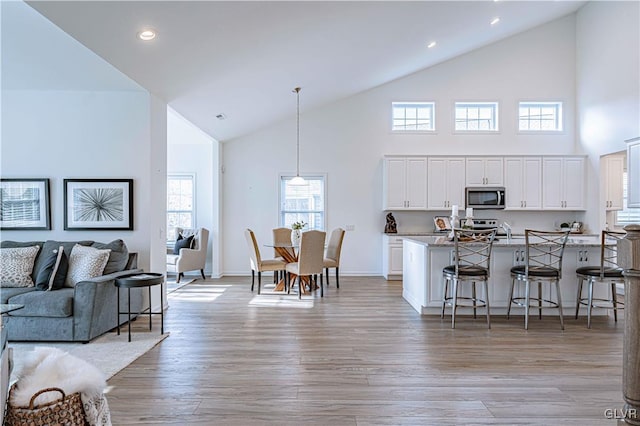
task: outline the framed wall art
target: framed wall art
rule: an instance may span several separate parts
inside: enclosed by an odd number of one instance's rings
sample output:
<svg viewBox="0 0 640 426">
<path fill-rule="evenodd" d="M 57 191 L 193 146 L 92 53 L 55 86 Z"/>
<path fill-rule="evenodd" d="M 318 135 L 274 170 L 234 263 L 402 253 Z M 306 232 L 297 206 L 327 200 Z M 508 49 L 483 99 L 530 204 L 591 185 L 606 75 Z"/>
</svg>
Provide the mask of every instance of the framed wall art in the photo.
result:
<svg viewBox="0 0 640 426">
<path fill-rule="evenodd" d="M 51 216 L 49 183 L 49 179 L 45 178 L 17 178 L 15 179 L 3 178 L 0 181 L 0 229 L 5 230 L 51 230 Z"/>
<path fill-rule="evenodd" d="M 133 179 L 64 179 L 64 230 L 133 230 Z"/>
</svg>

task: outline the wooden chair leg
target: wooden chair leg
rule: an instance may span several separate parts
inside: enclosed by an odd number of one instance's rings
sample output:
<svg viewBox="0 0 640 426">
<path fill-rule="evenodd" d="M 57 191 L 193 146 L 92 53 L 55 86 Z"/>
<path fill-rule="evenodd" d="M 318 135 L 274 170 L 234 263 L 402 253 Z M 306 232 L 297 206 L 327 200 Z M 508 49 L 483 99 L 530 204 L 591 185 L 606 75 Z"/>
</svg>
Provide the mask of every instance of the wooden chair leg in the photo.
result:
<svg viewBox="0 0 640 426">
<path fill-rule="evenodd" d="M 206 279 L 203 269 L 200 270 L 202 278 L 204 280 Z"/>
<path fill-rule="evenodd" d="M 262 272 L 258 271 L 258 287 L 257 292 L 259 296 L 261 293 L 261 273 Z"/>
<path fill-rule="evenodd" d="M 251 285 L 251 289 L 252 293 L 254 291 L 255 275 L 255 271 L 253 270 L 251 270 L 252 280 Z"/>
<path fill-rule="evenodd" d="M 180 283 L 180 279 L 182 278 L 184 274 L 182 273 L 178 273 L 176 281 L 176 283 Z"/>
<path fill-rule="evenodd" d="M 325 273 L 326 277 L 327 287 L 329 286 L 329 268 L 325 268 Z"/>
<path fill-rule="evenodd" d="M 299 299 L 301 299 L 302 291 L 302 285 L 301 276 L 297 276 L 298 286 Z"/>
<path fill-rule="evenodd" d="M 339 267 L 336 267 L 336 286 L 339 290 Z"/>
</svg>

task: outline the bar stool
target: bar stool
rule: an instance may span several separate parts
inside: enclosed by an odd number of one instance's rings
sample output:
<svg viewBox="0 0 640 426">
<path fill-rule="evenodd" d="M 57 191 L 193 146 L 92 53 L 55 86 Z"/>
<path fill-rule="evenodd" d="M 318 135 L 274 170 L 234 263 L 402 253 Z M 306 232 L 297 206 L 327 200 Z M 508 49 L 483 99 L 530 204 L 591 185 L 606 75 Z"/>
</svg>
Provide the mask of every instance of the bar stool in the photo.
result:
<svg viewBox="0 0 640 426">
<path fill-rule="evenodd" d="M 474 318 L 476 318 L 477 307 L 486 307 L 487 328 L 491 328 L 488 283 L 490 275 L 490 260 L 493 243 L 497 229 L 481 230 L 454 229 L 454 264 L 447 266 L 443 269 L 443 276 L 444 286 L 441 318 L 444 318 L 445 306 L 452 306 L 451 320 L 453 329 L 455 326 L 456 309 L 460 306 L 473 307 Z M 459 296 L 460 282 L 471 282 L 471 296 Z M 485 299 L 478 298 L 476 294 L 476 282 L 483 282 Z M 453 283 L 449 294 L 449 282 Z M 468 302 L 461 304 L 461 300 Z"/>
<path fill-rule="evenodd" d="M 507 312 L 507 318 L 509 318 L 512 305 L 517 305 L 525 308 L 525 329 L 528 329 L 529 317 L 529 310 L 531 306 L 531 301 L 537 301 L 538 315 L 541 320 L 543 309 L 549 308 L 558 309 L 561 327 L 564 328 L 560 287 L 559 283 L 562 275 L 562 261 L 565 247 L 570 231 L 540 231 L 525 229 L 525 264 L 511 267 L 511 281 L 510 300 Z M 519 284 L 525 283 L 524 296 L 515 297 L 515 282 Z M 542 282 L 550 284 L 549 298 L 542 297 Z M 537 297 L 531 297 L 530 292 L 531 282 L 538 283 L 538 292 Z M 551 300 L 552 284 L 555 284 L 556 300 Z"/>
<path fill-rule="evenodd" d="M 624 232 L 602 231 L 601 236 L 601 248 L 600 265 L 594 266 L 588 266 L 577 268 L 576 272 L 578 279 L 578 286 L 576 304 L 575 318 L 578 318 L 580 305 L 587 305 L 587 327 L 591 329 L 591 316 L 593 307 L 599 308 L 612 309 L 614 314 L 614 319 L 617 323 L 617 309 L 624 309 L 624 303 L 616 301 L 616 283 L 624 284 L 623 270 L 617 265 L 617 241 L 623 238 L 627 234 Z M 610 297 L 607 299 L 593 297 L 594 283 L 610 284 Z M 587 288 L 588 294 L 587 298 L 582 298 L 582 291 L 585 280 L 587 281 Z"/>
</svg>

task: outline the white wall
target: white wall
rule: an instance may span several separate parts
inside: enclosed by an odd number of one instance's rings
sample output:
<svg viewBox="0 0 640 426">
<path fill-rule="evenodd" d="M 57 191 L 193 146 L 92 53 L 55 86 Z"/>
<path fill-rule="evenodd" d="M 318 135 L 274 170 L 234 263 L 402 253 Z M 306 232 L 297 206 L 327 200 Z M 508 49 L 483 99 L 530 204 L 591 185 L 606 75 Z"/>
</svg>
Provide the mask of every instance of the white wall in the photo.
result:
<svg viewBox="0 0 640 426">
<path fill-rule="evenodd" d="M 195 174 L 196 190 L 196 209 L 195 226 L 207 228 L 210 232 L 208 247 L 208 257 L 205 272 L 215 277 L 219 277 L 218 262 L 219 252 L 217 248 L 218 224 L 216 223 L 218 204 L 218 155 L 218 142 L 213 139 L 173 110 L 169 109 L 168 120 L 167 155 L 167 169 L 169 174 L 184 173 Z M 194 272 L 199 275 L 198 270 Z"/>
<path fill-rule="evenodd" d="M 386 215 L 382 210 L 382 155 L 389 154 L 463 155 L 468 154 L 568 154 L 581 153 L 575 139 L 575 14 L 401 79 L 313 111 L 304 110 L 304 93 L 314 89 L 294 80 L 291 85 L 301 84 L 301 132 L 300 165 L 302 173 L 326 172 L 328 176 L 327 218 L 329 231 L 338 226 L 355 225 L 355 231 L 346 233 L 340 272 L 356 275 L 381 275 L 382 237 Z M 271 229 L 278 224 L 278 173 L 295 172 L 295 117 L 256 133 L 224 144 L 223 207 L 224 237 L 224 274 L 248 274 L 247 247 L 242 237 L 243 229 L 252 227 L 260 243 L 271 241 Z M 496 135 L 452 135 L 452 103 L 457 100 L 499 100 L 501 107 L 501 132 Z M 563 134 L 533 136 L 516 134 L 516 107 L 519 100 L 563 100 L 566 130 Z M 433 100 L 437 103 L 436 124 L 438 131 L 436 135 L 397 135 L 389 132 L 391 101 Z M 555 214 L 514 214 L 515 223 L 552 224 L 559 220 Z M 425 223 L 430 231 L 433 227 L 430 217 L 444 212 L 413 213 L 403 222 Z M 292 115 L 295 111 L 295 96 L 291 94 Z"/>
<path fill-rule="evenodd" d="M 589 188 L 598 188 L 599 166 L 600 155 L 626 150 L 624 140 L 640 136 L 640 2 L 589 2 L 577 12 L 577 100 L 579 111 L 579 142 L 590 156 L 591 167 L 596 173 L 592 173 Z M 606 220 L 603 208 L 595 208 L 589 211 L 587 220 L 603 226 Z M 592 196 L 591 205 L 604 207 L 604 200 L 599 200 L 597 192 L 591 191 Z"/>
</svg>

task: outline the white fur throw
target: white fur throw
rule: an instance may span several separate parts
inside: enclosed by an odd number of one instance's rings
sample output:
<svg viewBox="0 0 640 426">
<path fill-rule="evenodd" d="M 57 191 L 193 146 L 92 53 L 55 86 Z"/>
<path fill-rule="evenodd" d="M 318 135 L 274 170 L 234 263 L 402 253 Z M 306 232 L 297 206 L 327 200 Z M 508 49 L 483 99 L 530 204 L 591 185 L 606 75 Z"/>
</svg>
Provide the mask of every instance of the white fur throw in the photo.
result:
<svg viewBox="0 0 640 426">
<path fill-rule="evenodd" d="M 37 392 L 46 388 L 56 387 L 62 389 L 67 396 L 80 391 L 89 424 L 110 424 L 110 417 L 108 413 L 108 406 L 103 394 L 106 387 L 106 381 L 103 373 L 96 367 L 85 361 L 59 349 L 51 347 L 36 347 L 33 351 L 29 352 L 25 358 L 21 372 L 17 372 L 17 380 L 10 396 L 10 404 L 14 406 L 27 407 L 32 396 Z M 49 392 L 39 395 L 34 404 L 39 405 L 57 400 L 62 396 L 59 392 Z M 102 410 L 106 410 L 107 423 L 103 420 L 99 421 L 93 416 L 106 414 L 104 413 L 90 413 L 87 408 L 96 406 L 97 402 L 103 406 Z"/>
</svg>

